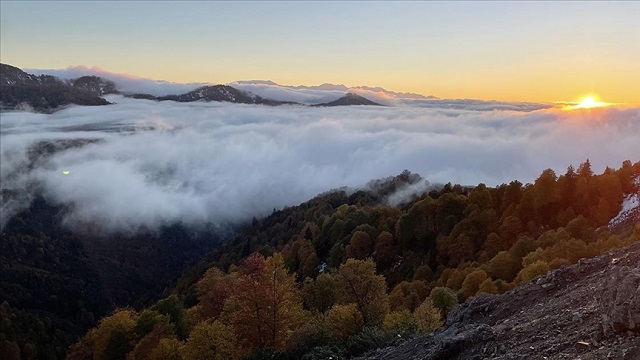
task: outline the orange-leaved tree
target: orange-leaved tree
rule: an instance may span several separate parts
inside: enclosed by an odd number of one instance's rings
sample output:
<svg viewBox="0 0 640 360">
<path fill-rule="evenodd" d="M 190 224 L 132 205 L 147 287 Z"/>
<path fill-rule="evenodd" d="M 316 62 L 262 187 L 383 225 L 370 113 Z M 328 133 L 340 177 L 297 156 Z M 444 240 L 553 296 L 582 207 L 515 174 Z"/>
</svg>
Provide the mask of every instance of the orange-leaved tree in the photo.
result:
<svg viewBox="0 0 640 360">
<path fill-rule="evenodd" d="M 287 272 L 282 255 L 276 253 L 268 259 L 257 253 L 245 259 L 240 267 L 240 274 L 233 290 L 233 300 L 235 304 L 235 310 L 232 316 L 233 326 L 242 345 L 249 351 L 268 347 L 283 351 L 287 338 L 296 327 L 302 324 L 305 314 L 302 308 L 302 302 L 295 285 L 295 277 Z"/>
</svg>

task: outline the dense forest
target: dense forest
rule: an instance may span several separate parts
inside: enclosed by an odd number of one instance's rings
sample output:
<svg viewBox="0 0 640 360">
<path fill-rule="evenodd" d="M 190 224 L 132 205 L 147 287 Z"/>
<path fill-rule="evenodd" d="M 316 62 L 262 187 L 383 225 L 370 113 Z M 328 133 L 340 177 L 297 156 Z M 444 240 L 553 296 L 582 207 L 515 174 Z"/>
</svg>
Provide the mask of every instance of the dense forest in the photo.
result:
<svg viewBox="0 0 640 360">
<path fill-rule="evenodd" d="M 343 191 L 327 193 L 299 206 L 279 211 L 242 229 L 222 247 L 210 254 L 181 278 L 173 292 L 153 305 L 143 309 L 123 308 L 104 318 L 70 349 L 68 359 L 195 359 L 204 358 L 227 359 L 310 359 L 351 357 L 440 327 L 450 308 L 480 292 L 499 294 L 548 271 L 638 241 L 640 228 L 637 222 L 612 234 L 606 225 L 620 210 L 625 194 L 637 193 L 640 164 L 626 161 L 616 170 L 608 168 L 600 175 L 594 175 L 588 160 L 575 170 L 572 166 L 559 178 L 551 169 L 544 170 L 533 184 L 522 185 L 518 180 L 491 189 L 482 184 L 472 188 L 449 184 L 409 200 L 399 207 L 384 205 L 384 198 L 404 185 L 419 180 L 417 175 L 406 172 L 393 179 L 372 184 L 371 188 L 348 195 Z"/>
<path fill-rule="evenodd" d="M 165 292 L 162 299 L 145 308 L 123 307 L 104 318 L 69 349 L 68 359 L 319 359 L 352 357 L 438 328 L 453 307 L 480 292 L 503 293 L 548 271 L 625 246 L 640 239 L 640 225 L 637 220 L 612 232 L 607 225 L 620 211 L 625 195 L 638 193 L 640 164 L 625 161 L 619 169 L 608 168 L 601 174 L 595 175 L 588 160 L 575 169 L 571 166 L 559 177 L 550 169 L 544 170 L 532 185 L 515 181 L 492 188 L 480 184 L 472 188 L 449 184 L 414 197 L 399 206 L 384 205 L 388 196 L 421 178 L 407 171 L 394 178 L 370 183 L 370 189 L 348 194 L 342 190 L 321 195 L 301 205 L 278 211 L 263 219 L 255 219 L 185 273 L 173 290 Z M 15 344 L 15 350 L 30 349 L 25 344 Z M 15 340 L 7 337 L 4 344 Z"/>
</svg>

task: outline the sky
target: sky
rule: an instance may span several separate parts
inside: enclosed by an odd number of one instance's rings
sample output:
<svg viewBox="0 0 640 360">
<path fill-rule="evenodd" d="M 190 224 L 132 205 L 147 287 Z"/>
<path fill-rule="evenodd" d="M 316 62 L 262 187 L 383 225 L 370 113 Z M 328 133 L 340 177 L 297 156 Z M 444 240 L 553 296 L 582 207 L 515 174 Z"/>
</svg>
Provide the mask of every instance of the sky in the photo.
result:
<svg viewBox="0 0 640 360">
<path fill-rule="evenodd" d="M 0 61 L 22 68 L 41 69 L 61 69 L 73 66 L 99 67 L 109 71 L 174 82 L 228 83 L 239 80 L 268 79 L 287 85 L 334 83 L 350 86 L 366 85 L 445 98 L 464 98 L 546 102 L 578 100 L 588 95 L 595 95 L 602 101 L 640 104 L 640 2 L 519 2 L 204 2 L 158 2 L 4 1 L 0 1 Z"/>
</svg>

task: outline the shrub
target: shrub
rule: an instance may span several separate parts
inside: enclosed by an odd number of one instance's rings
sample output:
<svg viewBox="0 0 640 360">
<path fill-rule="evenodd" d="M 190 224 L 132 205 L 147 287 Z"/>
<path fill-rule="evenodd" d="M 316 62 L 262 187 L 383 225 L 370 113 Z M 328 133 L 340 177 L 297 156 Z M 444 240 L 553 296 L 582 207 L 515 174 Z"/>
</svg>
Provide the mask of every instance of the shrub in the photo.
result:
<svg viewBox="0 0 640 360">
<path fill-rule="evenodd" d="M 287 355 L 292 359 L 300 359 L 306 354 L 310 353 L 314 348 L 323 348 L 328 346 L 335 342 L 335 338 L 327 325 L 319 321 L 314 320 L 295 330 L 288 339 L 287 348 Z"/>
<path fill-rule="evenodd" d="M 327 314 L 326 319 L 325 318 L 327 324 L 331 329 L 340 339 L 345 340 L 349 337 L 360 332 L 364 324 L 362 315 L 355 304 L 349 304 L 347 305 L 336 305 L 331 308 Z"/>
<path fill-rule="evenodd" d="M 519 272 L 515 280 L 515 283 L 518 284 L 530 281 L 531 280 L 538 276 L 546 274 L 549 270 L 549 265 L 545 261 L 539 260 L 531 264 L 526 267 Z"/>
<path fill-rule="evenodd" d="M 454 306 L 458 304 L 457 296 L 454 291 L 446 287 L 435 287 L 430 293 L 429 298 L 432 302 L 434 306 L 440 310 L 444 317 Z"/>
<path fill-rule="evenodd" d="M 417 324 L 420 329 L 424 331 L 429 332 L 438 328 L 442 326 L 442 320 L 440 310 L 435 307 L 430 299 L 426 299 L 414 312 L 414 316 L 416 320 Z"/>
<path fill-rule="evenodd" d="M 349 356 L 358 356 L 373 350 L 389 346 L 393 344 L 398 339 L 398 335 L 377 327 L 365 327 L 357 334 L 348 339 L 345 345 L 346 351 Z"/>
<path fill-rule="evenodd" d="M 328 360 L 326 359 L 338 360 L 347 359 L 343 350 L 335 346 L 323 346 L 321 347 L 316 347 L 306 354 L 299 359 L 304 360 Z M 297 359 L 296 357 L 292 359 Z"/>
<path fill-rule="evenodd" d="M 407 310 L 396 312 L 392 312 L 387 315 L 384 320 L 384 329 L 400 335 L 401 337 L 406 338 L 411 337 L 418 332 L 418 326 L 417 322 L 415 318 L 411 312 Z"/>
<path fill-rule="evenodd" d="M 279 352 L 274 349 L 270 348 L 262 348 L 244 357 L 243 356 L 242 360 L 288 360 L 286 354 Z M 201 359 L 206 359 L 205 357 Z"/>
</svg>

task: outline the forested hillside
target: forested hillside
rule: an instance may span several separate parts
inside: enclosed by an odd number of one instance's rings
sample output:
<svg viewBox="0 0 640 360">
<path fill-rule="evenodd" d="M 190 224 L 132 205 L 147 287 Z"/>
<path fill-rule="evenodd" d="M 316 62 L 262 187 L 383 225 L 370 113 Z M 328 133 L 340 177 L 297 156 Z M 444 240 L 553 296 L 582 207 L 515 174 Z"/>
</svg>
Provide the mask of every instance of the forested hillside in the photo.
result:
<svg viewBox="0 0 640 360">
<path fill-rule="evenodd" d="M 194 231 L 179 225 L 167 226 L 156 232 L 141 232 L 137 234 L 104 234 L 93 232 L 72 231 L 64 226 L 63 219 L 68 210 L 65 206 L 53 206 L 38 196 L 29 207 L 12 217 L 0 234 L 0 359 L 60 359 L 65 357 L 69 345 L 102 317 L 118 307 L 129 306 L 141 307 L 154 302 L 165 288 L 171 286 L 188 265 L 216 245 L 218 240 L 213 231 Z M 7 200 L 12 194 L 3 194 Z"/>
<path fill-rule="evenodd" d="M 625 194 L 637 194 L 640 162 L 625 161 L 618 170 L 608 168 L 601 174 L 595 175 L 588 160 L 575 169 L 571 166 L 560 177 L 548 168 L 530 185 L 515 181 L 492 188 L 481 184 L 472 188 L 449 184 L 407 200 L 400 207 L 386 205 L 388 197 L 420 179 L 417 175 L 406 172 L 395 178 L 372 183 L 370 189 L 348 194 L 342 190 L 321 195 L 301 205 L 278 211 L 263 219 L 256 219 L 183 275 L 175 288 L 153 306 L 143 309 L 123 308 L 104 318 L 69 350 L 68 359 L 240 359 L 311 359 L 352 357 L 438 328 L 453 307 L 480 292 L 503 293 L 548 271 L 631 244 L 640 238 L 640 225 L 628 226 L 620 233 L 612 233 L 606 224 L 620 212 Z"/>
</svg>

